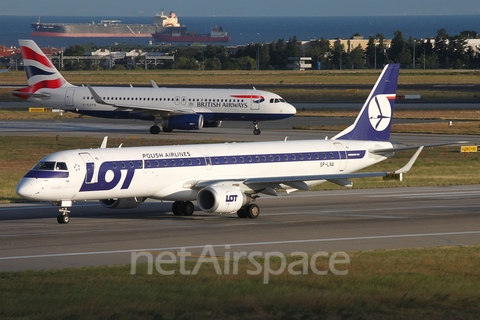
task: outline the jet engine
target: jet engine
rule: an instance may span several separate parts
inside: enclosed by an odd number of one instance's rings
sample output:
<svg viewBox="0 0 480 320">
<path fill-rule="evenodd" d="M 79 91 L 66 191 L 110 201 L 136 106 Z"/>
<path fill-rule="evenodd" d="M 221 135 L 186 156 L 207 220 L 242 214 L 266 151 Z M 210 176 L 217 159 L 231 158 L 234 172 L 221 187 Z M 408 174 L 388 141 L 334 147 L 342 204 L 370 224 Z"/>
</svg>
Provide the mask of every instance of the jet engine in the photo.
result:
<svg viewBox="0 0 480 320">
<path fill-rule="evenodd" d="M 146 200 L 145 198 L 120 198 L 118 199 L 106 199 L 100 200 L 101 205 L 106 208 L 113 209 L 129 209 L 138 207 L 142 202 Z"/>
<path fill-rule="evenodd" d="M 200 190 L 197 195 L 197 203 L 201 210 L 206 212 L 225 213 L 236 212 L 243 206 L 247 203 L 247 197 L 237 188 L 232 187 L 216 186 L 209 186 Z"/>
<path fill-rule="evenodd" d="M 198 130 L 202 128 L 204 123 L 202 115 L 196 114 L 187 114 L 183 115 L 178 115 L 162 118 L 161 122 L 161 126 L 163 127 L 165 132 L 165 128 L 172 130 L 172 129 L 187 130 Z"/>
</svg>

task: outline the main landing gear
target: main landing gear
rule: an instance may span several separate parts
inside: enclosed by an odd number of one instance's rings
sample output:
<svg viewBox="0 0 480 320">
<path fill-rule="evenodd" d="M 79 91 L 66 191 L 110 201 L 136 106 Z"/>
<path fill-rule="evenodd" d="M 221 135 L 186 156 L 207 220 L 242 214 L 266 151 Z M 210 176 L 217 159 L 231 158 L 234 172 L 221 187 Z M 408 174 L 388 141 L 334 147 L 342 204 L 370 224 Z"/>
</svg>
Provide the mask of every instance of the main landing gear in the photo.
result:
<svg viewBox="0 0 480 320">
<path fill-rule="evenodd" d="M 161 130 L 159 126 L 155 124 L 156 125 L 151 126 L 150 129 L 150 133 L 153 134 L 159 134 Z"/>
<path fill-rule="evenodd" d="M 150 133 L 153 134 L 158 134 L 162 131 L 160 127 L 157 125 L 153 125 L 155 126 L 150 127 Z M 163 127 L 163 132 L 167 132 L 168 133 L 173 131 L 173 129 L 167 127 Z"/>
<path fill-rule="evenodd" d="M 192 202 L 188 201 L 175 201 L 172 205 L 172 210 L 173 214 L 179 216 L 183 215 L 184 216 L 189 216 L 193 215 L 194 211 L 194 206 Z"/>
<path fill-rule="evenodd" d="M 261 133 L 261 131 L 258 127 L 258 121 L 255 121 L 253 122 L 254 126 L 253 134 L 256 135 L 260 135 Z"/>
<path fill-rule="evenodd" d="M 240 218 L 247 218 L 254 219 L 258 218 L 259 214 L 260 214 L 260 210 L 258 206 L 259 205 L 253 204 L 255 203 L 251 203 L 246 205 L 237 211 L 237 216 Z"/>
<path fill-rule="evenodd" d="M 71 212 L 65 207 L 63 207 L 59 209 L 60 214 L 57 217 L 57 222 L 61 224 L 65 224 L 69 223 L 70 219 L 68 214 Z"/>
</svg>

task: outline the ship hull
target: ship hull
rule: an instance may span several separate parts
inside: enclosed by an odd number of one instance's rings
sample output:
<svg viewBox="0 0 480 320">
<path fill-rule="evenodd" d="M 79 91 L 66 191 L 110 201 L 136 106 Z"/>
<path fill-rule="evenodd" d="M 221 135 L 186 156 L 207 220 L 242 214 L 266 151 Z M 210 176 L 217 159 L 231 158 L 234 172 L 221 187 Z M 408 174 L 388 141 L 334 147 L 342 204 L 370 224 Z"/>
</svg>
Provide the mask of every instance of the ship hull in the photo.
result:
<svg viewBox="0 0 480 320">
<path fill-rule="evenodd" d="M 32 24 L 33 31 L 31 33 L 32 36 L 41 37 L 63 37 L 76 38 L 89 37 L 87 38 L 98 37 L 104 38 L 113 37 L 135 38 L 139 37 L 150 38 L 153 33 L 170 33 L 173 31 L 182 32 L 186 31 L 186 27 L 164 27 L 157 25 L 131 24 L 133 25 L 121 24 L 113 25 L 91 24 L 64 24 L 41 23 Z"/>
</svg>

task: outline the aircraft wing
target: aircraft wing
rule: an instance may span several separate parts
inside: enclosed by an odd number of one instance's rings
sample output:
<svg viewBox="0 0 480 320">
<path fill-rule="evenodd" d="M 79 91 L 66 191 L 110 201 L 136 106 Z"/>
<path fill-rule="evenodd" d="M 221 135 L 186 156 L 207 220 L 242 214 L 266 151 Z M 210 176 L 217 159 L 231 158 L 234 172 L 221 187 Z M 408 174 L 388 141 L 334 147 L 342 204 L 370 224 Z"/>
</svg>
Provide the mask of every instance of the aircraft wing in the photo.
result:
<svg viewBox="0 0 480 320">
<path fill-rule="evenodd" d="M 113 106 L 117 108 L 117 110 L 129 111 L 135 113 L 143 113 L 146 115 L 151 115 L 157 117 L 165 117 L 170 116 L 176 114 L 192 114 L 196 113 L 193 110 L 189 109 L 164 108 L 154 107 L 137 106 L 132 104 L 113 103 L 109 103 L 103 100 L 93 88 L 89 84 L 87 86 L 91 93 L 96 103 L 108 105 Z"/>
<path fill-rule="evenodd" d="M 351 185 L 351 182 L 347 179 L 355 178 L 359 178 L 385 176 L 404 173 L 408 172 L 413 165 L 423 149 L 421 145 L 405 166 L 397 170 L 392 171 L 347 173 L 325 174 L 304 175 L 298 176 L 287 176 L 265 177 L 249 178 L 243 179 L 227 180 L 230 182 L 236 182 L 244 185 L 251 189 L 256 191 L 267 188 L 270 188 L 268 193 L 272 195 L 276 195 L 276 193 L 273 188 L 281 189 L 283 184 L 295 189 L 304 190 L 308 190 L 309 186 L 306 182 L 312 181 L 327 180 L 340 185 L 347 186 Z M 211 180 L 198 182 L 192 185 L 192 188 L 199 189 L 210 185 L 228 181 L 226 180 Z"/>
</svg>

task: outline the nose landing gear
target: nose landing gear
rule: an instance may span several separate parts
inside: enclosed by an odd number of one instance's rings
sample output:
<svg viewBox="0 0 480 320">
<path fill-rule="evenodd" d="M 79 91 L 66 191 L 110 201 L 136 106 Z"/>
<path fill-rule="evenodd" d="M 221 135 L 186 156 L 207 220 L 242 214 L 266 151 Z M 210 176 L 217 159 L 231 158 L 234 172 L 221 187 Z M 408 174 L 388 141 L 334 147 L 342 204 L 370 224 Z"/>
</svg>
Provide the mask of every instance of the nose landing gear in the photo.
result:
<svg viewBox="0 0 480 320">
<path fill-rule="evenodd" d="M 67 224 L 70 220 L 68 213 L 70 213 L 70 211 L 65 207 L 63 207 L 59 209 L 60 214 L 57 217 L 57 222 L 61 224 Z"/>
<path fill-rule="evenodd" d="M 261 131 L 258 127 L 258 121 L 255 121 L 253 122 L 254 126 L 253 134 L 256 135 L 260 135 L 261 133 Z"/>
</svg>

